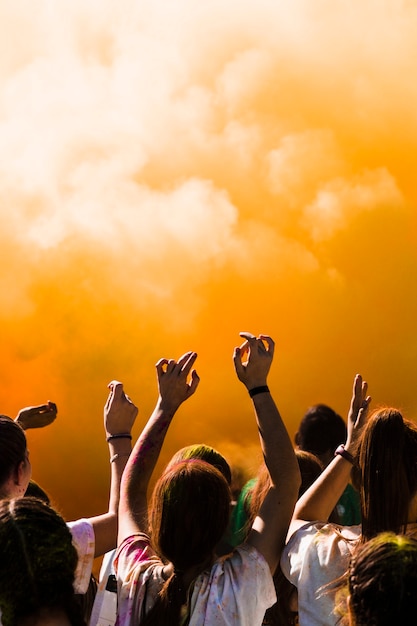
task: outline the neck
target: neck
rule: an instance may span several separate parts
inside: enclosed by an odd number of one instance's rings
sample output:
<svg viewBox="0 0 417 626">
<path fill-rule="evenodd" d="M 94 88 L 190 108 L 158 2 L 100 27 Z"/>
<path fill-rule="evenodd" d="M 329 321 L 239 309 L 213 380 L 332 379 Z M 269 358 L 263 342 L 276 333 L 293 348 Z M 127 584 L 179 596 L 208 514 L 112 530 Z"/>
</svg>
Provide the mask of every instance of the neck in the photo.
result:
<svg viewBox="0 0 417 626">
<path fill-rule="evenodd" d="M 11 477 L 5 481 L 0 487 L 0 499 L 9 499 L 16 498 L 20 497 L 24 495 L 19 488 L 19 486 L 14 479 Z"/>
</svg>

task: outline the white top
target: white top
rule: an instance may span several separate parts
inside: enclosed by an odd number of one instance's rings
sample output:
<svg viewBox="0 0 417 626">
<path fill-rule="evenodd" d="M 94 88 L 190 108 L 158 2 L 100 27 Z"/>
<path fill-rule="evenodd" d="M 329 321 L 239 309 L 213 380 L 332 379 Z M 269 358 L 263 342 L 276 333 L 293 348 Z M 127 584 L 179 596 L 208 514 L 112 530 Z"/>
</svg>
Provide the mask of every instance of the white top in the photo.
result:
<svg viewBox="0 0 417 626">
<path fill-rule="evenodd" d="M 243 543 L 231 555 L 217 560 L 210 569 L 206 570 L 196 578 L 189 603 L 190 611 L 189 626 L 261 626 L 266 609 L 276 603 L 276 593 L 269 567 L 263 556 L 253 547 Z M 165 581 L 162 576 L 163 563 L 152 550 L 148 537 L 143 533 L 126 538 L 118 550 L 115 565 L 118 581 L 118 626 L 139 626 L 144 604 L 147 612 L 153 605 L 157 595 Z"/>
<path fill-rule="evenodd" d="M 300 626 L 336 626 L 340 618 L 334 611 L 336 591 L 322 588 L 347 573 L 351 553 L 356 544 L 361 533 L 361 526 L 341 527 L 334 524 L 315 522 L 309 522 L 294 533 L 284 549 L 281 559 L 281 567 L 284 574 L 291 583 L 298 588 L 298 602 L 299 622 Z"/>
<path fill-rule="evenodd" d="M 90 618 L 89 626 L 112 626 L 115 624 L 117 615 L 117 593 L 113 591 L 113 586 L 109 584 L 109 577 L 115 574 L 113 561 L 117 550 L 112 550 L 104 555 L 100 571 L 98 586 Z"/>
<path fill-rule="evenodd" d="M 298 599 L 299 621 L 300 626 L 337 626 L 341 617 L 334 611 L 337 590 L 322 589 L 348 572 L 351 553 L 357 543 L 361 533 L 361 526 L 340 526 L 333 524 L 318 522 L 308 522 L 294 533 L 284 549 L 281 559 L 281 567 L 284 574 L 298 589 Z M 408 523 L 406 531 L 407 535 L 417 538 L 417 523 Z"/>
<path fill-rule="evenodd" d="M 78 562 L 75 575 L 74 588 L 75 593 L 83 594 L 87 592 L 92 571 L 95 551 L 95 537 L 93 527 L 89 521 L 85 519 L 82 519 L 71 522 L 66 522 L 71 532 L 73 544 L 77 551 L 78 555 Z"/>
</svg>

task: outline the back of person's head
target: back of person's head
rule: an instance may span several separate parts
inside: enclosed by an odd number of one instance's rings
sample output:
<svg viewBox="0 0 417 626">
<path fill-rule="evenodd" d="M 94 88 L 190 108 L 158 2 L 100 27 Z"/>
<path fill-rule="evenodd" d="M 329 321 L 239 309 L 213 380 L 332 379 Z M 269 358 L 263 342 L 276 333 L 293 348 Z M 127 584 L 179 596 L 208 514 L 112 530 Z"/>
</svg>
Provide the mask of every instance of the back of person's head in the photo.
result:
<svg viewBox="0 0 417 626">
<path fill-rule="evenodd" d="M 47 504 L 36 498 L 24 497 L 12 500 L 0 501 L 0 606 L 3 626 L 12 626 L 41 622 L 41 615 L 48 614 L 65 615 L 73 626 L 77 626 L 84 623 L 74 602 L 73 582 L 77 560 L 77 553 L 72 543 L 72 536 L 62 517 Z"/>
<path fill-rule="evenodd" d="M 301 475 L 301 483 L 298 496 L 299 498 L 308 489 L 323 471 L 323 466 L 318 457 L 314 454 L 305 450 L 297 449 L 295 452 Z"/>
<path fill-rule="evenodd" d="M 230 466 L 222 454 L 212 447 L 205 444 L 194 444 L 182 448 L 175 453 L 169 462 L 165 470 L 166 470 L 184 460 L 199 459 L 208 463 L 218 469 L 226 479 L 229 485 L 231 484 L 232 476 Z"/>
<path fill-rule="evenodd" d="M 358 447 L 358 467 L 354 469 L 353 479 L 360 492 L 361 498 L 362 532 L 363 540 L 368 540 L 381 532 L 388 531 L 396 533 L 404 532 L 407 524 L 410 503 L 417 490 L 417 428 L 415 424 L 404 419 L 398 409 L 382 408 L 373 412 L 364 428 Z"/>
<path fill-rule="evenodd" d="M 224 532 L 228 522 L 230 507 L 230 489 L 223 475 L 209 463 L 195 459 L 180 462 L 168 468 L 156 483 L 151 502 L 150 525 L 152 540 L 158 552 L 174 564 L 175 568 L 182 571 L 204 562 L 214 549 Z"/>
<path fill-rule="evenodd" d="M 154 606 L 144 620 L 143 624 L 167 625 L 179 623 L 180 608 L 186 601 L 186 591 L 183 584 L 183 574 L 193 568 L 197 571 L 211 565 L 214 558 L 215 547 L 222 537 L 228 525 L 230 509 L 230 488 L 223 474 L 209 463 L 194 458 L 169 465 L 157 482 L 152 495 L 150 515 L 150 532 L 153 545 L 158 553 L 173 564 L 174 572 L 165 584 Z"/>
<path fill-rule="evenodd" d="M 11 418 L 4 415 L 0 415 L 0 496 L 4 497 L 8 494 L 2 494 L 2 486 L 17 468 L 19 464 L 25 460 L 27 447 L 25 434 L 22 428 L 15 422 Z"/>
<path fill-rule="evenodd" d="M 301 449 L 312 453 L 319 457 L 329 452 L 333 453 L 337 446 L 346 441 L 347 432 L 347 428 L 343 418 L 327 405 L 322 404 L 318 404 L 309 408 L 302 419 L 295 437 L 295 443 Z"/>
<path fill-rule="evenodd" d="M 348 575 L 349 609 L 352 623 L 356 626 L 390 626 L 397 624 L 404 626 L 413 626 L 416 622 L 417 592 L 417 543 L 414 539 L 389 533 L 383 533 L 363 544 L 359 544 L 352 557 Z"/>
<path fill-rule="evenodd" d="M 269 473 L 265 463 L 261 463 L 254 487 L 248 491 L 244 505 L 248 515 L 247 527 L 247 531 L 249 531 L 271 485 Z M 299 498 L 305 492 L 322 472 L 323 466 L 319 459 L 312 453 L 299 449 L 295 449 L 295 455 L 297 459 L 300 470 L 301 480 L 298 496 Z"/>
</svg>

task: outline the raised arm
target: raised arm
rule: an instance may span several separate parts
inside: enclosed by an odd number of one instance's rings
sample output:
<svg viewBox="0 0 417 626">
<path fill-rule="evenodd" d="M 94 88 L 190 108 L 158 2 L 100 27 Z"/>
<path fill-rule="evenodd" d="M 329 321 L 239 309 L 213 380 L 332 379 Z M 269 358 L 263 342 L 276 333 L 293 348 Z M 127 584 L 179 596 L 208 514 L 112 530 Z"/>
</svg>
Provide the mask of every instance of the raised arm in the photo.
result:
<svg viewBox="0 0 417 626">
<path fill-rule="evenodd" d="M 247 389 L 252 399 L 259 431 L 261 446 L 265 462 L 270 475 L 271 486 L 263 502 L 246 541 L 262 553 L 273 574 L 279 561 L 301 482 L 299 469 L 290 438 L 275 403 L 267 386 L 267 379 L 274 353 L 274 342 L 269 336 L 263 335 L 256 337 L 248 333 L 240 333 L 247 341 L 234 351 L 234 363 L 237 376 Z"/>
<path fill-rule="evenodd" d="M 301 526 L 309 521 L 327 521 L 330 514 L 334 508 L 347 485 L 350 478 L 353 457 L 361 431 L 366 421 L 371 397 L 367 395 L 367 384 L 358 373 L 354 379 L 352 397 L 348 417 L 347 432 L 347 439 L 344 446 L 345 456 L 338 454 L 335 457 L 311 486 L 297 502 L 288 535 L 289 537 Z"/>
<path fill-rule="evenodd" d="M 112 381 L 108 386 L 110 390 L 104 409 L 104 427 L 109 448 L 111 473 L 109 503 L 109 508 L 107 512 L 88 519 L 94 528 L 95 542 L 95 557 L 100 556 L 116 547 L 117 541 L 118 517 L 118 510 L 121 478 L 131 451 L 131 431 L 139 410 L 124 392 L 122 383 L 118 381 Z"/>
<path fill-rule="evenodd" d="M 118 545 L 122 542 L 125 538 L 140 531 L 148 532 L 147 501 L 147 492 L 150 479 L 159 457 L 160 451 L 171 421 L 180 405 L 194 393 L 199 383 L 199 378 L 193 366 L 198 354 L 191 352 L 187 352 L 177 361 L 173 360 L 161 359 L 156 365 L 159 395 L 154 411 L 136 443 L 126 466 L 122 479 L 119 509 L 119 522 Z"/>
</svg>

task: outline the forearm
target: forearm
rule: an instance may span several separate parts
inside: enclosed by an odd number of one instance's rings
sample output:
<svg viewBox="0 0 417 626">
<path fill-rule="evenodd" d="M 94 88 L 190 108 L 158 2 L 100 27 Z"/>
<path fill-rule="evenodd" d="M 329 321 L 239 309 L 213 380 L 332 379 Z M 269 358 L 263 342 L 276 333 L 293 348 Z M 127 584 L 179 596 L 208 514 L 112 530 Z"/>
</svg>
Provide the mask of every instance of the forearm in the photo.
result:
<svg viewBox="0 0 417 626">
<path fill-rule="evenodd" d="M 132 532 L 147 531 L 147 493 L 150 479 L 157 463 L 164 440 L 173 417 L 176 411 L 163 406 L 160 397 L 152 414 L 138 439 L 127 462 L 122 478 L 121 487 L 121 496 L 119 508 L 119 541 Z"/>
<path fill-rule="evenodd" d="M 111 476 L 109 502 L 109 513 L 116 515 L 118 515 L 118 511 L 120 496 L 120 488 L 122 476 L 132 449 L 131 439 L 126 435 L 126 437 L 120 438 L 108 438 L 109 453 L 110 457 Z"/>
<path fill-rule="evenodd" d="M 261 552 L 268 563 L 273 574 L 276 569 L 285 540 L 291 518 L 297 498 L 301 480 L 299 468 L 291 442 L 278 410 L 273 399 L 269 393 L 262 393 L 253 397 L 253 401 L 259 430 L 261 445 L 265 460 L 270 476 L 271 486 L 254 521 L 248 541 Z"/>
<path fill-rule="evenodd" d="M 303 495 L 297 503 L 295 509 L 293 520 L 316 521 L 327 521 L 349 481 L 352 467 L 350 462 L 340 456 L 336 456 L 311 486 Z"/>
<path fill-rule="evenodd" d="M 261 446 L 267 468 L 269 472 L 272 485 L 284 485 L 285 489 L 295 493 L 297 495 L 301 481 L 298 463 L 295 456 L 292 443 L 277 407 L 270 393 L 264 392 L 256 395 L 252 398 L 259 431 Z"/>
<path fill-rule="evenodd" d="M 131 451 L 131 440 L 128 436 L 121 438 L 111 438 L 108 442 L 110 458 L 111 476 L 109 502 L 108 512 L 88 519 L 93 526 L 95 539 L 95 557 L 98 557 L 115 548 L 117 544 L 118 520 L 118 511 L 120 496 L 120 487 L 123 471 Z"/>
<path fill-rule="evenodd" d="M 349 481 L 351 472 L 353 459 L 349 460 L 338 454 L 300 499 L 296 506 L 290 529 L 290 535 L 301 525 L 302 521 L 327 521 Z M 367 395 L 368 385 L 358 373 L 354 378 L 352 395 L 348 417 L 348 433 L 345 450 L 350 455 L 356 450 L 361 431 L 366 421 L 371 397 Z"/>
<path fill-rule="evenodd" d="M 192 367 L 197 357 L 197 353 L 189 351 L 183 355 L 177 360 L 161 358 L 156 365 L 159 395 L 156 407 L 136 443 L 123 474 L 121 488 L 121 496 L 119 508 L 119 542 L 131 534 L 140 531 L 147 531 L 147 492 L 150 479 L 159 457 L 160 451 L 170 424 L 179 406 L 195 392 L 199 382 L 198 374 Z"/>
</svg>

